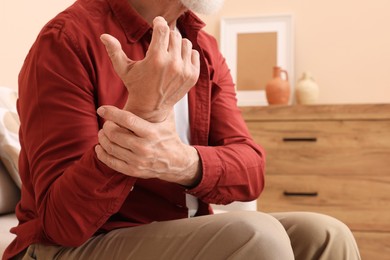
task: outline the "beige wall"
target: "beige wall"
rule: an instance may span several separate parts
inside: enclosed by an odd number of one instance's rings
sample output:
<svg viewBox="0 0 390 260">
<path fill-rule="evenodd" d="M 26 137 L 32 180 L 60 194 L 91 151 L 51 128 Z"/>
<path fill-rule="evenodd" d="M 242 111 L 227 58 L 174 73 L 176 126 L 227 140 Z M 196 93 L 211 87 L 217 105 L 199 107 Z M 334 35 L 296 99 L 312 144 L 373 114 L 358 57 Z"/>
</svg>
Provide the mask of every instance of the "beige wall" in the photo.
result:
<svg viewBox="0 0 390 260">
<path fill-rule="evenodd" d="M 362 1 L 342 0 L 330 0 L 326 1 L 312 0 L 226 0 L 224 8 L 216 15 L 202 18 L 208 23 L 206 30 L 219 38 L 219 18 L 224 17 L 251 16 L 279 14 L 292 14 L 294 18 L 295 79 L 299 78 L 303 71 L 310 71 L 320 86 L 320 103 L 359 103 L 390 102 L 390 32 L 388 28 L 390 17 L 387 13 L 390 9 L 390 1 L 386 0 Z M 53 15 L 74 1 L 70 0 L 55 1 L 51 0 L 27 1 L 14 1 L 0 0 L 0 33 L 1 37 L 0 46 L 0 85 L 7 85 L 16 87 L 16 78 L 25 55 L 42 25 Z"/>
<path fill-rule="evenodd" d="M 4 86 L 17 87 L 17 78 L 24 59 L 36 37 L 43 25 L 57 13 L 76 0 L 23 0 L 19 1 L 7 0 L 0 0 L 0 81 L 0 85 Z"/>
</svg>

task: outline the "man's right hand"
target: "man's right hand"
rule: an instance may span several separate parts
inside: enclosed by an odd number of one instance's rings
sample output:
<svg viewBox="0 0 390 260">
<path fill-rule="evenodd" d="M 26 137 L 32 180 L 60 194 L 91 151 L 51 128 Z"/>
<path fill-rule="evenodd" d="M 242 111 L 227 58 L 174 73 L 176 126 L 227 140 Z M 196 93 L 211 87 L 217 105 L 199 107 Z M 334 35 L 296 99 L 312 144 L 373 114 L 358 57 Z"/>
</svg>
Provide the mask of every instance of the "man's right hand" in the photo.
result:
<svg viewBox="0 0 390 260">
<path fill-rule="evenodd" d="M 102 106 L 97 111 L 100 116 L 106 120 L 98 135 L 99 143 L 95 148 L 98 159 L 109 167 L 128 176 L 145 179 L 156 178 L 166 181 L 179 184 L 190 187 L 196 185 L 202 177 L 202 168 L 199 156 L 197 150 L 193 147 L 182 142 L 176 131 L 173 111 L 170 112 L 166 120 L 158 123 L 153 123 L 146 121 L 130 112 L 111 106 Z"/>
<path fill-rule="evenodd" d="M 156 17 L 153 21 L 153 31 L 151 43 L 144 59 L 140 61 L 133 61 L 124 53 L 118 40 L 111 35 L 105 34 L 101 35 L 101 40 L 104 44 L 115 70 L 124 83 L 129 93 L 128 99 L 124 109 L 129 111 L 151 122 L 160 122 L 165 120 L 172 108 L 195 84 L 199 76 L 200 68 L 199 53 L 192 49 L 192 43 L 187 39 L 183 39 L 178 31 L 171 31 L 165 19 L 161 17 Z"/>
</svg>

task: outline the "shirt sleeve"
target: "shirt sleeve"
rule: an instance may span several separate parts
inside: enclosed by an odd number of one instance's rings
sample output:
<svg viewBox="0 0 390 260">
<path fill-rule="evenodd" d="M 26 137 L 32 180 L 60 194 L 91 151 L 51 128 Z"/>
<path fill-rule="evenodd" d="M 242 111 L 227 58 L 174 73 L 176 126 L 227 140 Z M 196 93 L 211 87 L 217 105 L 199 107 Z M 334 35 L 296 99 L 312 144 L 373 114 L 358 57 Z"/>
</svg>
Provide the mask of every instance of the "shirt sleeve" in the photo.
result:
<svg viewBox="0 0 390 260">
<path fill-rule="evenodd" d="M 99 127 L 99 120 L 96 113 L 97 106 L 96 91 L 93 85 L 93 66 L 81 51 L 75 40 L 70 37 L 57 23 L 45 28 L 30 51 L 19 76 L 19 92 L 18 109 L 21 122 L 20 136 L 22 147 L 21 165 L 20 169 L 23 185 L 27 185 L 26 190 L 33 194 L 36 211 L 43 228 L 42 232 L 47 241 L 65 246 L 77 246 L 83 243 L 93 235 L 98 229 L 113 213 L 117 212 L 134 185 L 135 179 L 113 171 L 98 160 L 94 151 L 94 146 L 98 143 L 97 135 Z"/>
<path fill-rule="evenodd" d="M 213 53 L 213 74 L 211 96 L 210 115 L 209 146 L 195 146 L 201 159 L 203 174 L 200 184 L 187 192 L 196 196 L 205 202 L 216 204 L 228 204 L 234 201 L 250 201 L 258 198 L 264 187 L 264 178 L 265 156 L 264 150 L 259 145 L 255 143 L 249 132 L 238 107 L 234 85 L 229 69 L 224 59 L 218 49 L 215 42 L 210 53 Z"/>
</svg>

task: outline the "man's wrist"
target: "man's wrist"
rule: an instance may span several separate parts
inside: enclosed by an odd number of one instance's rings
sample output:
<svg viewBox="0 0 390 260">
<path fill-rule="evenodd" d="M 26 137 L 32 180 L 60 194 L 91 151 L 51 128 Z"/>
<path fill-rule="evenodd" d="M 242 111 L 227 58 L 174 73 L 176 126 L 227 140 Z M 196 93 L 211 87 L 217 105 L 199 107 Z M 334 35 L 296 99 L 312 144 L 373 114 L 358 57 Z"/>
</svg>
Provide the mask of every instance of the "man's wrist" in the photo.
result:
<svg viewBox="0 0 390 260">
<path fill-rule="evenodd" d="M 166 120 L 167 117 L 169 113 L 169 110 L 151 110 L 135 108 L 128 104 L 126 104 L 123 109 L 130 112 L 147 121 L 154 123 L 162 122 L 162 121 Z"/>
</svg>

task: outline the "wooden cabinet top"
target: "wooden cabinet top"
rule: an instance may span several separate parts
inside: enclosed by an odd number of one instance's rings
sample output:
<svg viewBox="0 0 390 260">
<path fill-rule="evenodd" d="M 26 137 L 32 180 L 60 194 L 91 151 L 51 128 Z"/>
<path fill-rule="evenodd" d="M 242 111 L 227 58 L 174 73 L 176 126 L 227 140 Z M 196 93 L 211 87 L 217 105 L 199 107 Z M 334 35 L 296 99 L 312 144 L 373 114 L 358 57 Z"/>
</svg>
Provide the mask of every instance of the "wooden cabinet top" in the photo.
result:
<svg viewBox="0 0 390 260">
<path fill-rule="evenodd" d="M 240 107 L 243 116 L 246 121 L 286 121 L 295 120 L 304 121 L 308 120 L 312 121 L 333 120 L 390 120 L 390 104 L 349 104 L 345 105 L 280 105 L 264 106 Z"/>
</svg>

